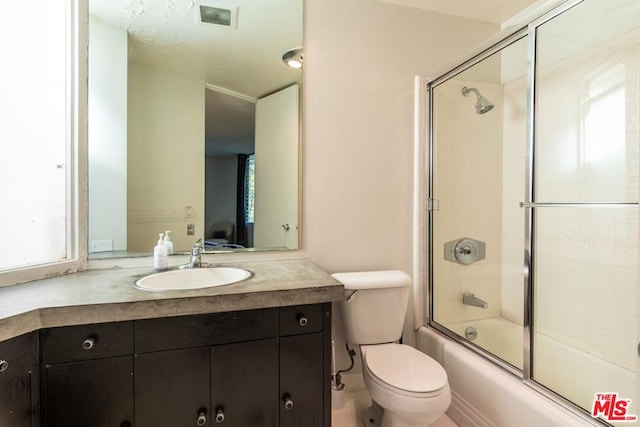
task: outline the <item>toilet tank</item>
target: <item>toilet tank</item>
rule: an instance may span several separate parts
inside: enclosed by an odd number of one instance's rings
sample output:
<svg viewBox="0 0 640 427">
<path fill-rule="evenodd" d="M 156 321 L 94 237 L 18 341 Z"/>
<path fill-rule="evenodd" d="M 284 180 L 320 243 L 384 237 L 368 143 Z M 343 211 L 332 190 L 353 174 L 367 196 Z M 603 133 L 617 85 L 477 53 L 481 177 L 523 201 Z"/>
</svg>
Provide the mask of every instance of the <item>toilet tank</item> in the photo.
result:
<svg viewBox="0 0 640 427">
<path fill-rule="evenodd" d="M 411 279 L 409 275 L 401 271 L 395 270 L 383 271 L 336 273 L 331 275 L 345 286 L 345 299 L 339 303 L 339 310 L 342 318 L 346 341 L 355 344 L 373 344 L 393 342 L 399 340 L 402 334 L 408 301 L 411 290 Z"/>
</svg>

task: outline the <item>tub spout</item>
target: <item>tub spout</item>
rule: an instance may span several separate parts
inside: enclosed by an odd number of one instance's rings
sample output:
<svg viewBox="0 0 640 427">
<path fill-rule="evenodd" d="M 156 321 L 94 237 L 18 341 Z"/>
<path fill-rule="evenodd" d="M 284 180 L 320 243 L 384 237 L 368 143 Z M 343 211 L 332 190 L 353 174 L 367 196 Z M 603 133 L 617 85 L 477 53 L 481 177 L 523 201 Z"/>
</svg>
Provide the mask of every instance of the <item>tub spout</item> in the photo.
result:
<svg viewBox="0 0 640 427">
<path fill-rule="evenodd" d="M 463 304 L 465 305 L 469 305 L 485 309 L 488 308 L 488 303 L 485 301 L 475 296 L 475 294 L 469 292 L 465 292 L 463 295 Z"/>
</svg>

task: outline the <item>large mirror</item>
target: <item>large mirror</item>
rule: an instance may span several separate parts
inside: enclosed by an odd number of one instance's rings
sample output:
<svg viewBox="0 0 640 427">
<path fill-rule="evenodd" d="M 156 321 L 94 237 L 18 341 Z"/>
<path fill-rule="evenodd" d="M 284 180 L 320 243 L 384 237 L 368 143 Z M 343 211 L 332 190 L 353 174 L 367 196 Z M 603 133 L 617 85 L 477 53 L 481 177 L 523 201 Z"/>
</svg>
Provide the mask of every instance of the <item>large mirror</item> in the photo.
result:
<svg viewBox="0 0 640 427">
<path fill-rule="evenodd" d="M 303 0 L 271 0 L 260 2 L 245 0 L 89 0 L 89 256 L 93 258 L 147 254 L 152 251 L 159 234 L 169 230 L 175 253 L 188 251 L 198 238 L 205 239 L 207 251 L 297 249 L 299 240 L 298 217 L 298 172 L 299 128 L 302 70 L 285 65 L 282 54 L 302 46 Z"/>
</svg>

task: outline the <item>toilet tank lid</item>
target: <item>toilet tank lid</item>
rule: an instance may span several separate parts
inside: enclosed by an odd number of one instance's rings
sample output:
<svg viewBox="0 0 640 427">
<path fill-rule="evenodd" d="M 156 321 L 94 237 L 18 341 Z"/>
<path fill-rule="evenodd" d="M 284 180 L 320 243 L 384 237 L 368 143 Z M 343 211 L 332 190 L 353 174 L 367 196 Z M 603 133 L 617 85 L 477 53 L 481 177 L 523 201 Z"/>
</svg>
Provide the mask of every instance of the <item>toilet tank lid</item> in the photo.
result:
<svg viewBox="0 0 640 427">
<path fill-rule="evenodd" d="M 405 272 L 398 270 L 385 270 L 383 271 L 349 272 L 343 273 L 335 273 L 331 275 L 333 277 L 344 285 L 345 289 L 350 290 L 381 288 L 406 287 L 411 286 L 411 277 Z"/>
</svg>

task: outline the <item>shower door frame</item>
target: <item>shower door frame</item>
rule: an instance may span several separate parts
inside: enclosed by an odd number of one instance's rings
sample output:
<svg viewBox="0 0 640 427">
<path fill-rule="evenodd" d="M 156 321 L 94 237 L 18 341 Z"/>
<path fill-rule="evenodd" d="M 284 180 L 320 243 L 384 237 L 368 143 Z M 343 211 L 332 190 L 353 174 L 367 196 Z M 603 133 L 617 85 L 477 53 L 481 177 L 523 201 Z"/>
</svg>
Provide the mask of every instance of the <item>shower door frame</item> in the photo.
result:
<svg viewBox="0 0 640 427">
<path fill-rule="evenodd" d="M 439 210 L 438 201 L 434 196 L 434 184 L 435 180 L 434 173 L 435 167 L 433 122 L 434 118 L 434 98 L 433 91 L 436 87 L 514 43 L 529 36 L 528 26 L 523 26 L 503 36 L 496 42 L 453 69 L 428 82 L 426 87 L 427 93 L 428 124 L 427 145 L 427 167 L 428 171 L 427 184 L 428 211 L 427 220 L 427 242 L 428 252 L 426 265 L 427 275 L 427 295 L 433 296 L 434 270 L 433 266 L 434 246 L 434 223 L 433 212 Z M 433 311 L 434 298 L 429 298 L 425 322 L 426 324 L 459 343 L 493 362 L 517 377 L 523 378 L 523 371 L 503 360 L 487 350 L 468 340 L 463 339 L 455 333 L 442 325 L 435 322 L 432 315 Z M 528 117 L 527 122 L 531 121 Z"/>
<path fill-rule="evenodd" d="M 610 425 L 600 419 L 592 418 L 589 413 L 566 398 L 539 383 L 533 378 L 534 316 L 533 304 L 534 296 L 535 228 L 535 212 L 536 208 L 573 207 L 639 207 L 639 202 L 603 203 L 584 202 L 580 203 L 537 203 L 535 199 L 536 111 L 536 37 L 538 27 L 558 16 L 585 0 L 557 0 L 546 4 L 546 9 L 533 12 L 529 19 L 519 27 L 499 36 L 498 41 L 481 50 L 470 58 L 451 70 L 426 83 L 427 103 L 427 136 L 426 165 L 428 169 L 427 178 L 427 192 L 426 279 L 428 302 L 425 317 L 425 324 L 492 362 L 522 380 L 523 384 L 551 399 L 569 411 L 588 421 Z M 519 369 L 490 352 L 453 332 L 433 319 L 434 265 L 434 211 L 438 211 L 438 201 L 434 196 L 434 168 L 435 164 L 434 151 L 434 97 L 433 90 L 441 84 L 517 41 L 527 37 L 528 49 L 527 54 L 526 97 L 525 186 L 524 199 L 520 205 L 524 210 L 524 238 L 523 259 L 524 285 L 523 320 L 523 370 Z"/>
</svg>

